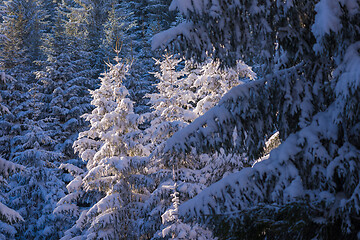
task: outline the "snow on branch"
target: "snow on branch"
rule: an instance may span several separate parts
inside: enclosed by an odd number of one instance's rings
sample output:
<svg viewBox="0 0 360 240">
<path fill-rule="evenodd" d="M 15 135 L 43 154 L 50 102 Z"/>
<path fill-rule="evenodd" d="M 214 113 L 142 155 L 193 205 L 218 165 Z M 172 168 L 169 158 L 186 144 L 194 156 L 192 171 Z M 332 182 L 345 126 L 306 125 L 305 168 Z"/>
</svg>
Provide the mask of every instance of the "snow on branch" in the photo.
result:
<svg viewBox="0 0 360 240">
<path fill-rule="evenodd" d="M 359 159 L 360 151 L 346 141 L 340 146 L 333 144 L 338 138 L 338 126 L 329 120 L 334 112 L 334 105 L 326 111 L 316 114 L 311 124 L 298 132 L 289 136 L 279 147 L 271 152 L 269 158 L 257 162 L 253 166 L 232 174 L 219 181 L 205 189 L 194 198 L 180 205 L 179 214 L 189 220 L 197 219 L 209 221 L 205 218 L 214 218 L 225 215 L 241 214 L 241 211 L 264 204 L 268 206 L 272 204 L 283 206 L 296 202 L 311 202 L 316 214 L 322 215 L 324 211 L 328 211 L 327 222 L 339 219 L 350 219 L 343 227 L 345 232 L 353 223 L 349 216 L 358 215 L 360 209 L 358 205 L 360 184 L 358 178 Z M 336 193 L 336 188 L 341 188 L 344 192 L 340 194 Z"/>
<path fill-rule="evenodd" d="M 1 81 L 4 85 L 5 84 L 17 81 L 15 79 L 9 75 L 5 74 L 5 72 L 0 72 L 0 83 Z M 7 106 L 3 105 L 1 102 L 3 101 L 1 95 L 0 96 L 0 115 L 8 114 L 12 114 L 11 113 Z M 0 41 L 2 37 L 0 33 Z"/>
<path fill-rule="evenodd" d="M 191 29 L 193 29 L 193 24 L 188 22 L 184 22 L 175 27 L 172 28 L 165 31 L 163 31 L 153 36 L 152 41 L 152 50 L 154 50 L 158 48 L 166 46 L 174 40 L 180 35 L 190 36 Z"/>
<path fill-rule="evenodd" d="M 5 204 L 0 203 L 0 220 L 5 222 L 12 223 L 19 222 L 23 222 L 24 220 L 20 214 L 14 210 L 11 209 L 4 205 Z"/>
<path fill-rule="evenodd" d="M 25 168 L 24 166 L 17 164 L 14 163 L 6 160 L 0 157 L 0 172 L 4 177 L 8 177 L 11 174 L 18 171 L 24 170 Z"/>
<path fill-rule="evenodd" d="M 71 176 L 77 176 L 84 173 L 84 172 L 85 171 L 80 168 L 72 164 L 68 163 L 64 164 L 65 163 L 62 163 L 59 168 L 65 170 L 70 173 L 73 175 Z"/>
<path fill-rule="evenodd" d="M 183 129 L 175 133 L 171 138 L 166 141 L 164 149 L 165 158 L 171 158 L 171 156 L 181 155 L 189 152 L 191 148 L 195 148 L 201 152 L 205 152 L 212 149 L 218 149 L 222 148 L 226 150 L 232 149 L 236 146 L 242 146 L 247 143 L 251 151 L 256 152 L 259 146 L 249 146 L 255 142 L 252 138 L 263 131 L 264 125 L 260 123 L 263 117 L 256 106 L 253 105 L 255 101 L 251 101 L 259 97 L 259 89 L 264 86 L 265 79 L 263 79 L 242 84 L 230 90 L 220 101 L 220 103 L 198 118 L 192 123 Z M 238 134 L 234 141 L 234 131 Z M 253 134 L 246 132 L 250 130 Z M 245 127 L 252 124 L 252 127 Z M 160 153 L 158 151 L 155 155 Z"/>
</svg>

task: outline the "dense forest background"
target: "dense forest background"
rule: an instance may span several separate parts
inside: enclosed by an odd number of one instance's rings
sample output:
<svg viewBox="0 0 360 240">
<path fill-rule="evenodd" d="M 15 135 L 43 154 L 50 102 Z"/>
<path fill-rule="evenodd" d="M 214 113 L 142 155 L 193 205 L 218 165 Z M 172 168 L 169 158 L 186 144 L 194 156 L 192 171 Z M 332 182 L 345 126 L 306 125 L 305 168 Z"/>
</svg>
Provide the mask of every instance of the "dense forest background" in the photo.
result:
<svg viewBox="0 0 360 240">
<path fill-rule="evenodd" d="M 360 0 L 243 0 L 0 0 L 0 239 L 298 239 L 360 239 Z"/>
</svg>

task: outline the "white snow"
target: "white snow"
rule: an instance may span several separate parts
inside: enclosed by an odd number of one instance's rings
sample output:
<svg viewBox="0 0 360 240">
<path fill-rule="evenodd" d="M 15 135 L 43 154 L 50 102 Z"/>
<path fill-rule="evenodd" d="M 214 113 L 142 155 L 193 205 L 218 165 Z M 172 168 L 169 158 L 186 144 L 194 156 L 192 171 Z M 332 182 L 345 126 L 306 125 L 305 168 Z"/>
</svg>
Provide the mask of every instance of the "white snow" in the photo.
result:
<svg viewBox="0 0 360 240">
<path fill-rule="evenodd" d="M 191 29 L 193 28 L 193 24 L 188 22 L 184 22 L 177 25 L 177 26 L 154 35 L 152 39 L 152 43 L 151 46 L 152 50 L 154 50 L 163 47 L 167 45 L 176 38 L 180 35 L 182 35 L 189 36 L 190 34 Z"/>
</svg>

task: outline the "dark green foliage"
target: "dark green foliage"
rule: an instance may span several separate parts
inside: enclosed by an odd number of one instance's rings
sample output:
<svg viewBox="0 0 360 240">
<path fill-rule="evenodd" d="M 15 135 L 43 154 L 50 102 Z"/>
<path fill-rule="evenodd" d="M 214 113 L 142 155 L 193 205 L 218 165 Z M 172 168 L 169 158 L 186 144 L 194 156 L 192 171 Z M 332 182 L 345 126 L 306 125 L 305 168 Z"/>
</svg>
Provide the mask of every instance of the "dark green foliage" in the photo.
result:
<svg viewBox="0 0 360 240">
<path fill-rule="evenodd" d="M 259 80 L 235 88 L 215 107 L 167 141 L 164 153 L 160 151 L 160 157 L 164 157 L 176 165 L 181 159 L 185 159 L 195 150 L 206 153 L 223 148 L 229 144 L 255 158 L 262 154 L 261 142 L 268 138 L 275 129 L 279 131 L 282 144 L 270 153 L 270 157 L 261 159 L 253 166 L 223 179 L 206 189 L 193 199 L 180 206 L 180 214 L 189 220 L 202 219 L 205 215 L 220 236 L 236 231 L 234 238 L 258 239 L 355 239 L 359 230 L 359 142 L 357 137 L 359 128 L 359 78 L 360 50 L 358 19 L 360 15 L 359 0 L 345 2 L 339 1 L 226 1 L 212 2 L 199 1 L 186 6 L 180 1 L 173 1 L 189 22 L 157 36 L 157 40 L 164 36 L 164 42 L 155 41 L 155 47 L 173 43 L 172 46 L 184 51 L 185 56 L 195 56 L 199 61 L 210 55 L 221 60 L 224 65 L 233 65 L 235 60 L 239 58 L 249 63 L 256 62 Z M 229 132 L 236 127 L 240 140 L 232 142 Z M 227 230 L 222 232 L 222 223 Z"/>
<path fill-rule="evenodd" d="M 1 60 L 0 69 L 9 73 L 18 79 L 28 81 L 32 77 L 31 73 L 35 68 L 33 61 L 41 59 L 42 55 L 40 50 L 41 40 L 41 33 L 43 25 L 44 16 L 45 14 L 42 8 L 42 3 L 34 0 L 28 0 L 24 1 L 20 0 L 8 0 L 3 2 L 3 6 L 2 6 L 4 13 L 3 20 L 0 24 L 0 34 L 6 36 L 0 43 L 1 46 L 0 51 Z"/>
<path fill-rule="evenodd" d="M 235 239 L 254 240 L 269 239 L 276 240 L 289 239 L 308 240 L 318 238 L 331 240 L 342 239 L 357 239 L 355 232 L 348 234 L 341 231 L 341 219 L 336 219 L 331 222 L 325 221 L 324 212 L 318 210 L 309 202 L 304 202 L 300 201 L 284 205 L 270 205 L 260 204 L 242 211 L 229 214 L 210 216 L 208 224 L 213 227 L 215 235 L 220 239 Z M 205 215 L 205 223 L 207 218 Z"/>
</svg>

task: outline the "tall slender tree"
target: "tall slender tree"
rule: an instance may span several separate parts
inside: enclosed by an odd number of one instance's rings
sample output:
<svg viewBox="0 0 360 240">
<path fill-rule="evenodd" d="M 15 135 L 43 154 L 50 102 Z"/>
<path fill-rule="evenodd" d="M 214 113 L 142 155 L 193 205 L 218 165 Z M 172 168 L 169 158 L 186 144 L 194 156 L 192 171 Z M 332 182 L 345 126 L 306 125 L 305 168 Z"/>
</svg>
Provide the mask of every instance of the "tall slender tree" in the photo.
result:
<svg viewBox="0 0 360 240">
<path fill-rule="evenodd" d="M 116 64 L 108 64 L 109 70 L 102 75 L 100 88 L 92 91 L 93 99 L 92 103 L 96 106 L 92 113 L 83 116 L 91 123 L 90 129 L 81 133 L 78 140 L 74 143 L 74 147 L 84 161 L 87 161 L 87 171 L 78 177 L 69 185 L 80 186 L 71 190 L 72 194 L 65 197 L 56 211 L 60 212 L 69 210 L 69 204 L 75 204 L 80 196 L 73 194 L 76 190 L 82 198 L 91 193 L 99 198 L 93 200 L 92 206 L 81 213 L 77 222 L 71 229 L 67 231 L 65 237 L 81 235 L 91 238 L 112 239 L 122 239 L 135 238 L 137 233 L 134 219 L 140 212 L 140 207 L 142 200 L 147 194 L 146 186 L 143 185 L 146 178 L 142 173 L 144 168 L 145 159 L 140 157 L 144 155 L 144 149 L 140 143 L 141 131 L 137 128 L 139 116 L 134 113 L 132 101 L 126 97 L 129 93 L 123 84 L 130 66 L 128 63 L 123 63 L 121 58 L 115 57 Z"/>
</svg>

